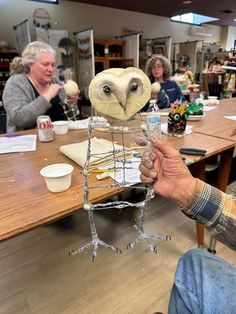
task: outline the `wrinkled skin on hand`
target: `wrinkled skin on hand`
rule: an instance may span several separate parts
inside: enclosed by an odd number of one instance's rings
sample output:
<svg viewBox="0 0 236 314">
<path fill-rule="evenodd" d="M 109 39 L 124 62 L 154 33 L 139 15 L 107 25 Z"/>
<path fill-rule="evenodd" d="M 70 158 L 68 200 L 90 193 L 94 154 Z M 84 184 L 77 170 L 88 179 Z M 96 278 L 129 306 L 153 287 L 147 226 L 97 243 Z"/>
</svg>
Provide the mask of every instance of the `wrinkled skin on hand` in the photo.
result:
<svg viewBox="0 0 236 314">
<path fill-rule="evenodd" d="M 148 150 L 144 152 L 142 156 L 142 160 L 139 167 L 141 173 L 140 177 L 143 182 L 149 183 L 153 182 L 153 188 L 156 194 L 157 192 L 164 197 L 172 199 L 178 203 L 182 205 L 189 201 L 193 194 L 196 183 L 196 179 L 192 177 L 192 176 L 187 167 L 184 163 L 181 157 L 179 152 L 168 144 L 158 139 L 157 137 L 153 136 L 151 139 L 152 147 L 152 151 Z"/>
</svg>

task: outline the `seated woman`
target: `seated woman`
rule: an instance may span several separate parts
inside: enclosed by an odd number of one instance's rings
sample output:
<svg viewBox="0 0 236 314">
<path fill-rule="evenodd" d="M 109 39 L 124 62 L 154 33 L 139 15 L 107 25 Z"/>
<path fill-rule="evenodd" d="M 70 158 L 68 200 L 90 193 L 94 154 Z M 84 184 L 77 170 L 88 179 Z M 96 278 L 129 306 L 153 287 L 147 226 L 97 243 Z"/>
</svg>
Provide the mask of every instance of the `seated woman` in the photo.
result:
<svg viewBox="0 0 236 314">
<path fill-rule="evenodd" d="M 165 101 L 161 102 L 157 100 L 158 107 L 161 109 L 170 107 L 170 104 L 177 100 L 182 100 L 184 97 L 178 84 L 174 81 L 169 79 L 171 74 L 171 66 L 170 61 L 166 58 L 162 56 L 158 55 L 155 55 L 148 60 L 146 66 L 146 73 L 152 83 L 159 82 L 161 88 L 160 92 L 162 93 L 162 99 L 164 94 L 168 97 L 165 97 Z M 149 104 L 147 104 L 143 109 L 143 111 L 147 111 Z M 169 98 L 169 101 L 166 101 L 166 98 Z"/>
<path fill-rule="evenodd" d="M 52 121 L 59 120 L 75 120 L 78 113 L 78 109 L 77 105 L 78 95 L 67 97 L 62 86 L 53 76 L 56 51 L 45 43 L 36 41 L 27 45 L 22 53 L 22 57 L 15 58 L 11 65 L 11 76 L 7 81 L 3 93 L 3 104 L 7 114 L 7 132 L 12 132 L 36 127 L 37 117 L 41 115 L 49 115 Z"/>
</svg>

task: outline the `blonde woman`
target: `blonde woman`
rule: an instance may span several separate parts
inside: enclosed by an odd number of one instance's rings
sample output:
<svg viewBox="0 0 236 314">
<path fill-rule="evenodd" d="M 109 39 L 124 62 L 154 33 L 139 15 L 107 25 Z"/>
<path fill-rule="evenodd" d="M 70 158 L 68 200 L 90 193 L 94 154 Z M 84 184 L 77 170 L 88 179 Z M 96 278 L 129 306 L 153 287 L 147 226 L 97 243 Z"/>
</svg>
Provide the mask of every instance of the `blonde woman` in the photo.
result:
<svg viewBox="0 0 236 314">
<path fill-rule="evenodd" d="M 7 115 L 7 132 L 12 132 L 21 130 L 34 128 L 36 125 L 37 117 L 41 115 L 49 115 L 53 121 L 58 120 L 66 120 L 75 119 L 77 114 L 77 103 L 78 95 L 74 96 L 67 100 L 65 94 L 63 87 L 53 76 L 55 64 L 55 50 L 45 43 L 36 41 L 27 45 L 22 54 L 22 57 L 18 57 L 13 60 L 10 70 L 11 72 L 11 76 L 6 83 L 3 94 L 3 102 Z"/>
</svg>

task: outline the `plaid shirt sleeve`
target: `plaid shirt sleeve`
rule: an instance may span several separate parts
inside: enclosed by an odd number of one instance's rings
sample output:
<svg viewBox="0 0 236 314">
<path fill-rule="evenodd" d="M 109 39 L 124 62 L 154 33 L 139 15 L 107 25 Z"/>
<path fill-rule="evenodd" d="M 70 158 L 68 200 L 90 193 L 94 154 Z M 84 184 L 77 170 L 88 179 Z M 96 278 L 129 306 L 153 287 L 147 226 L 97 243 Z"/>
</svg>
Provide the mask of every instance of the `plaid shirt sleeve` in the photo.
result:
<svg viewBox="0 0 236 314">
<path fill-rule="evenodd" d="M 236 251 L 236 201 L 230 196 L 198 179 L 195 189 L 193 198 L 191 202 L 188 207 L 182 209 L 185 214 L 191 218 L 195 219 L 199 222 L 205 224 L 206 228 L 211 231 L 214 237 Z"/>
</svg>

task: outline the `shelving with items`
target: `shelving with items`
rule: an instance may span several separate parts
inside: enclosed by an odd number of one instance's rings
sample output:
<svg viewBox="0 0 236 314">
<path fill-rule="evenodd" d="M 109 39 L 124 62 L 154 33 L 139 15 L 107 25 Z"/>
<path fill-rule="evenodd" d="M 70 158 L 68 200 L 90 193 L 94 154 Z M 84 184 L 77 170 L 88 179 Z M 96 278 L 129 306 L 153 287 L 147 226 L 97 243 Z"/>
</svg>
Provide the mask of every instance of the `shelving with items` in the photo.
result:
<svg viewBox="0 0 236 314">
<path fill-rule="evenodd" d="M 236 57 L 232 57 L 225 61 L 223 66 L 221 67 L 226 71 L 223 84 L 224 98 L 228 98 L 232 97 L 232 95 L 234 96 L 236 89 Z"/>
<path fill-rule="evenodd" d="M 96 74 L 106 69 L 111 68 L 123 67 L 123 66 L 125 62 L 124 49 L 125 45 L 125 41 L 121 40 L 113 39 L 95 39 L 94 41 L 94 45 L 95 67 L 95 72 Z"/>
<path fill-rule="evenodd" d="M 18 54 L 14 48 L 9 48 L 9 51 L 7 52 L 1 52 L 0 50 L 0 101 L 2 101 L 2 96 L 5 85 L 7 80 L 10 76 L 9 69 L 10 71 L 10 64 L 14 57 L 18 56 Z M 0 109 L 1 111 L 1 107 Z"/>
</svg>

